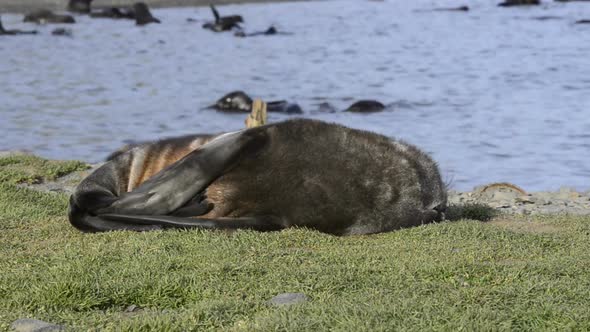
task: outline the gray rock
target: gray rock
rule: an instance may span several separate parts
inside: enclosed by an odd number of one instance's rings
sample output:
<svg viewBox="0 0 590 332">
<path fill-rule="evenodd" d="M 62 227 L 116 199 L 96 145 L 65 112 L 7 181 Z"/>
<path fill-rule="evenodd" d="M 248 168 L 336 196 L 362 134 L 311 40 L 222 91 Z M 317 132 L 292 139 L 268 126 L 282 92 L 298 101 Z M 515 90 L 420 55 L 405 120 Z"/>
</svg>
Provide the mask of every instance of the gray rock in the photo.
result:
<svg viewBox="0 0 590 332">
<path fill-rule="evenodd" d="M 102 166 L 102 163 L 98 164 L 92 164 L 90 169 L 75 172 L 71 173 L 59 178 L 54 181 L 41 183 L 37 184 L 20 184 L 19 186 L 40 191 L 47 192 L 60 192 L 65 193 L 72 194 L 77 186 L 82 180 L 99 167 Z"/>
<path fill-rule="evenodd" d="M 64 331 L 65 327 L 63 326 L 49 323 L 35 319 L 25 318 L 14 321 L 11 325 L 12 329 L 18 332 L 45 332 Z"/>
<path fill-rule="evenodd" d="M 140 310 L 141 309 L 137 306 L 135 305 L 131 305 L 127 307 L 124 312 L 128 313 L 132 313 Z"/>
<path fill-rule="evenodd" d="M 538 202 L 538 199 L 529 194 L 529 195 L 518 197 L 515 200 L 516 202 L 524 205 L 525 204 L 534 204 Z"/>
<path fill-rule="evenodd" d="M 277 295 L 268 301 L 268 304 L 275 306 L 291 305 L 296 304 L 303 303 L 309 301 L 309 297 L 302 293 L 285 293 Z"/>
<path fill-rule="evenodd" d="M 590 190 L 581 193 L 570 187 L 561 187 L 558 191 L 550 192 L 537 192 L 527 193 L 519 187 L 506 183 L 494 183 L 492 184 L 479 186 L 474 188 L 472 192 L 465 192 L 449 191 L 448 204 L 459 204 L 481 203 L 486 204 L 496 209 L 502 213 L 534 215 L 539 214 L 560 214 L 583 215 L 590 215 Z"/>
<path fill-rule="evenodd" d="M 558 193 L 557 193 L 555 197 L 562 200 L 567 200 L 574 199 L 578 198 L 581 195 L 574 190 L 574 189 L 567 187 L 561 187 Z"/>
<path fill-rule="evenodd" d="M 520 194 L 516 192 L 508 191 L 496 191 L 491 194 L 491 199 L 497 201 L 510 201 L 515 199 L 520 196 Z"/>
</svg>

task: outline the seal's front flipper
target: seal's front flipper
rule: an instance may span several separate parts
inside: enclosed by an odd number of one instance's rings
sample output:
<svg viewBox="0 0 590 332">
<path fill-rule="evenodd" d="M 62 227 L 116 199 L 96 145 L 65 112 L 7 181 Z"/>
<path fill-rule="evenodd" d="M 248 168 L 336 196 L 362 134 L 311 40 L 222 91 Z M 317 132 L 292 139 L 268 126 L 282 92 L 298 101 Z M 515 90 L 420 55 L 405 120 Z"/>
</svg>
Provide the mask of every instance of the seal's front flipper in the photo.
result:
<svg viewBox="0 0 590 332">
<path fill-rule="evenodd" d="M 204 190 L 215 180 L 237 163 L 240 158 L 255 154 L 266 144 L 267 135 L 263 128 L 256 128 L 250 130 L 234 132 L 222 135 L 207 143 L 178 161 L 164 169 L 132 191 L 121 195 L 118 199 L 109 206 L 102 208 L 95 212 L 99 215 L 106 214 L 140 215 L 168 215 L 184 205 Z"/>
<path fill-rule="evenodd" d="M 214 204 L 206 200 L 207 196 L 203 193 L 196 196 L 184 205 L 171 213 L 170 215 L 178 217 L 194 217 L 203 215 L 207 213 L 213 209 Z"/>
<path fill-rule="evenodd" d="M 285 228 L 279 217 L 269 216 L 241 217 L 237 218 L 219 218 L 215 219 L 201 218 L 183 218 L 171 216 L 126 215 L 112 214 L 105 214 L 100 216 L 105 225 L 109 223 L 116 223 L 119 229 L 144 231 L 148 227 L 155 229 L 165 229 L 169 228 L 184 229 L 208 229 L 231 230 L 246 229 L 260 231 L 277 231 Z"/>
<path fill-rule="evenodd" d="M 218 12 L 212 3 L 211 5 L 210 3 L 210 7 L 213 13 L 215 19 L 215 23 L 219 23 L 220 17 L 219 13 Z"/>
</svg>

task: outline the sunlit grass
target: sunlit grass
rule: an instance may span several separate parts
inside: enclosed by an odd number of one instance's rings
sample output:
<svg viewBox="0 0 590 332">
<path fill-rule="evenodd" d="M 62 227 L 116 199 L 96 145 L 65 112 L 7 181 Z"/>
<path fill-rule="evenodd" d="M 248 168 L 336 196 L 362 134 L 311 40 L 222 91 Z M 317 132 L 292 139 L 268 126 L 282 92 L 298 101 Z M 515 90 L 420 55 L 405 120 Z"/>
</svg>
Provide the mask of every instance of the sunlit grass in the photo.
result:
<svg viewBox="0 0 590 332">
<path fill-rule="evenodd" d="M 0 330 L 5 329 L 16 319 L 30 317 L 80 329 L 144 331 L 149 330 L 281 330 L 304 331 L 331 330 L 349 331 L 434 330 L 590 330 L 590 217 L 550 216 L 521 217 L 501 216 L 485 223 L 469 220 L 428 225 L 372 236 L 336 237 L 302 229 L 270 233 L 249 232 L 175 231 L 141 233 L 119 232 L 84 234 L 71 227 L 66 219 L 67 195 L 43 193 L 17 187 L 9 180 L 0 185 Z M 311 298 L 309 302 L 290 307 L 276 308 L 266 304 L 271 297 L 283 292 L 303 292 Z M 141 309 L 129 313 L 124 309 L 134 304 Z"/>
</svg>

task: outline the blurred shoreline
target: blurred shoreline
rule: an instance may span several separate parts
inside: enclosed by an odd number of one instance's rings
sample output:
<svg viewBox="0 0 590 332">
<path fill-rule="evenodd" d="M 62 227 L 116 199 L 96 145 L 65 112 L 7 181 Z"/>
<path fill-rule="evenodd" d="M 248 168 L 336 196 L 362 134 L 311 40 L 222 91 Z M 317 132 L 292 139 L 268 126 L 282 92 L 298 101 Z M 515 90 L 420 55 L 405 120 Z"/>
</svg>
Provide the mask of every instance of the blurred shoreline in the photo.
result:
<svg viewBox="0 0 590 332">
<path fill-rule="evenodd" d="M 37 9 L 48 9 L 58 11 L 65 11 L 67 6 L 68 0 L 0 0 L 0 13 L 4 13 L 8 12 L 15 13 L 22 13 Z M 306 0 L 274 0 L 270 1 L 266 0 L 142 0 L 149 6 L 153 8 L 172 7 L 194 7 L 207 6 L 211 3 L 217 5 L 251 3 L 264 3 L 304 1 Z M 138 0 L 96 0 L 92 2 L 92 8 L 97 8 L 113 6 L 130 6 Z"/>
</svg>

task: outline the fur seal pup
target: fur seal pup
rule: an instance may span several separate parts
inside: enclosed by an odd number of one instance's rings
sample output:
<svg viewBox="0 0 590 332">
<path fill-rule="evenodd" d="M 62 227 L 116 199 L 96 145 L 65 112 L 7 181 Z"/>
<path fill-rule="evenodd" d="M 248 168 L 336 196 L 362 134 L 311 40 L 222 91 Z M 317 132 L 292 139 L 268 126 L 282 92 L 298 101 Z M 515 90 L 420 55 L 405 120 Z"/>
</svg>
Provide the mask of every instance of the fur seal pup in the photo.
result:
<svg viewBox="0 0 590 332">
<path fill-rule="evenodd" d="M 218 99 L 215 104 L 206 107 L 222 112 L 233 113 L 247 113 L 251 112 L 253 102 L 252 98 L 242 91 L 233 91 Z M 299 105 L 288 102 L 284 100 L 277 101 L 271 101 L 267 103 L 267 112 L 294 114 L 303 114 L 303 111 Z"/>
<path fill-rule="evenodd" d="M 443 220 L 447 201 L 446 190 L 435 162 L 413 145 L 377 134 L 309 119 L 296 119 L 205 138 L 166 140 L 133 148 L 114 157 L 83 180 L 70 198 L 69 219 L 73 226 L 85 232 L 120 230 L 142 231 L 173 228 L 280 230 L 291 227 L 304 227 L 335 235 L 372 234 Z"/>
<path fill-rule="evenodd" d="M 71 24 L 75 23 L 75 19 L 70 15 L 66 15 L 56 14 L 49 10 L 45 9 L 39 9 L 41 10 L 36 10 L 25 15 L 22 22 L 30 22 L 39 24 L 52 23 L 64 23 Z"/>
<path fill-rule="evenodd" d="M 228 31 L 234 28 L 242 29 L 238 23 L 243 23 L 243 19 L 241 15 L 220 16 L 214 5 L 210 3 L 210 7 L 214 16 L 214 22 L 209 22 L 205 23 L 202 27 L 209 30 L 216 32 Z"/>
<path fill-rule="evenodd" d="M 385 109 L 385 105 L 384 105 L 378 101 L 372 100 L 360 100 L 350 105 L 346 110 L 345 108 L 345 112 L 363 113 L 367 113 L 378 112 L 382 111 Z"/>
<path fill-rule="evenodd" d="M 2 23 L 0 19 L 0 35 L 15 35 L 32 34 L 36 34 L 39 33 L 35 30 L 29 31 L 24 31 L 15 29 L 7 30 L 4 28 Z"/>
<path fill-rule="evenodd" d="M 501 7 L 521 6 L 536 5 L 540 5 L 540 0 L 507 0 L 497 5 Z"/>
<path fill-rule="evenodd" d="M 69 0 L 67 7 L 67 10 L 70 12 L 86 14 L 90 13 L 91 9 L 91 2 L 94 0 Z"/>
<path fill-rule="evenodd" d="M 145 25 L 151 23 L 161 23 L 159 19 L 153 17 L 148 7 L 145 3 L 141 2 L 140 2 L 133 4 L 133 13 L 136 21 L 136 25 Z"/>
</svg>

